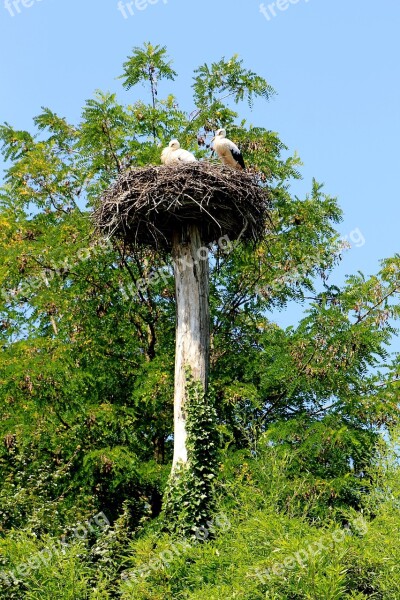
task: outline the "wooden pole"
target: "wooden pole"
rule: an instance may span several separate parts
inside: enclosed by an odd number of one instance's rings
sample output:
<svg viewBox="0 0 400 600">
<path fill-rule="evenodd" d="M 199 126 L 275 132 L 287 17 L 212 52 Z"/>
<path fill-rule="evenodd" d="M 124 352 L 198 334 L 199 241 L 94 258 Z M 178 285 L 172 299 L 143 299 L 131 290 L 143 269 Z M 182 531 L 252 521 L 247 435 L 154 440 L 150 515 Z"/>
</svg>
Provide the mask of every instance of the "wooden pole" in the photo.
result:
<svg viewBox="0 0 400 600">
<path fill-rule="evenodd" d="M 209 271 L 208 248 L 202 244 L 199 228 L 194 225 L 183 227 L 181 231 L 175 233 L 173 241 L 173 253 L 175 280 L 176 306 L 176 341 L 174 407 L 174 453 L 172 471 L 176 468 L 179 463 L 185 465 L 187 461 L 185 399 L 186 401 L 186 371 L 188 367 L 194 379 L 202 384 L 203 389 L 207 393 L 209 358 L 210 333 L 209 298 Z"/>
</svg>

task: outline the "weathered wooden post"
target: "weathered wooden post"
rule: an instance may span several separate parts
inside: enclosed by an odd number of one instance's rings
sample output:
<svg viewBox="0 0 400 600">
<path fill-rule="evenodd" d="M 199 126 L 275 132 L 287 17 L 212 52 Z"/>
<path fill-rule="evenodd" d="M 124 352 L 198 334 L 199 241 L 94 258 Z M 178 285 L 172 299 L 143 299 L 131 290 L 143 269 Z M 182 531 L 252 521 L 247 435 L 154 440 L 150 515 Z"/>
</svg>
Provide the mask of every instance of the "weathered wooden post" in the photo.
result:
<svg viewBox="0 0 400 600">
<path fill-rule="evenodd" d="M 174 406 L 174 455 L 171 475 L 179 478 L 180 467 L 190 469 L 191 457 L 188 451 L 186 422 L 188 394 L 188 372 L 192 381 L 200 385 L 205 398 L 207 393 L 210 338 L 209 294 L 209 248 L 215 246 L 222 238 L 232 243 L 239 238 L 244 242 L 252 240 L 257 242 L 264 234 L 269 202 L 266 188 L 262 186 L 253 174 L 205 162 L 198 162 L 173 166 L 150 167 L 131 169 L 120 175 L 115 183 L 103 196 L 94 216 L 98 228 L 108 236 L 123 239 L 133 249 L 142 246 L 169 252 L 172 256 L 174 268 L 176 307 L 176 340 Z"/>
<path fill-rule="evenodd" d="M 203 245 L 198 225 L 189 225 L 174 233 L 173 239 L 172 254 L 174 265 L 176 308 L 176 343 L 175 366 L 174 407 L 174 445 L 173 468 L 180 464 L 187 464 L 185 399 L 186 391 L 187 369 L 191 372 L 193 379 L 201 383 L 205 394 L 207 393 L 210 337 L 209 296 L 209 262 L 208 258 L 209 248 Z"/>
</svg>

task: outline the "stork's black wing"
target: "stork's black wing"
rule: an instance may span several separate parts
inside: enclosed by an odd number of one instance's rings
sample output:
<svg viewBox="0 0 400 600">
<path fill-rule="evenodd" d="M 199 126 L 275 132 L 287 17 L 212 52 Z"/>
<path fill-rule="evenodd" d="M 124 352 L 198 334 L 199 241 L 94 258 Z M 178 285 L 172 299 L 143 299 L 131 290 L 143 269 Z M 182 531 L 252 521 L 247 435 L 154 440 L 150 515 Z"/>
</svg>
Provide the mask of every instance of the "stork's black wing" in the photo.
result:
<svg viewBox="0 0 400 600">
<path fill-rule="evenodd" d="M 243 156 L 239 149 L 231 149 L 231 152 L 233 157 L 240 166 L 244 169 L 246 168 Z"/>
</svg>

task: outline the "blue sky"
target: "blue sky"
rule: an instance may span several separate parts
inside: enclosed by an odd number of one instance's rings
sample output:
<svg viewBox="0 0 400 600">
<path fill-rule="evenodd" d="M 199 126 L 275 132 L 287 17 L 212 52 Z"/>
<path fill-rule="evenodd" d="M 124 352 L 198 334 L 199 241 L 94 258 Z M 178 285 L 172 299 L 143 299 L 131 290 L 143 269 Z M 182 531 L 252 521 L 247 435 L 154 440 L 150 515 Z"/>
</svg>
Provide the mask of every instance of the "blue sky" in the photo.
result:
<svg viewBox="0 0 400 600">
<path fill-rule="evenodd" d="M 130 99 L 116 78 L 121 72 L 121 65 L 133 47 L 146 41 L 167 46 L 179 76 L 177 82 L 167 84 L 160 92 L 175 93 L 183 109 L 191 109 L 191 79 L 193 69 L 200 64 L 238 53 L 247 66 L 265 77 L 279 93 L 270 103 L 257 102 L 252 113 L 244 105 L 239 111 L 252 123 L 276 131 L 292 151 L 297 150 L 304 162 L 303 179 L 293 190 L 300 195 L 309 190 L 313 176 L 325 184 L 326 192 L 337 197 L 344 211 L 344 221 L 339 228 L 341 234 L 366 242 L 352 246 L 337 272 L 337 281 L 358 269 L 370 275 L 379 268 L 379 259 L 398 252 L 400 206 L 397 176 L 399 172 L 400 106 L 399 60 L 400 52 L 400 2 L 396 0 L 324 0 L 266 0 L 262 14 L 259 0 L 151 0 L 137 0 L 131 3 L 132 16 L 126 3 L 118 11 L 117 0 L 9 0 L 9 8 L 0 0 L 0 73 L 3 91 L 0 98 L 0 121 L 7 121 L 19 128 L 31 128 L 33 118 L 44 104 L 72 121 L 78 120 L 84 103 L 97 88 L 118 92 L 122 100 Z M 284 325 L 294 320 L 299 313 L 291 307 L 280 319 Z"/>
</svg>

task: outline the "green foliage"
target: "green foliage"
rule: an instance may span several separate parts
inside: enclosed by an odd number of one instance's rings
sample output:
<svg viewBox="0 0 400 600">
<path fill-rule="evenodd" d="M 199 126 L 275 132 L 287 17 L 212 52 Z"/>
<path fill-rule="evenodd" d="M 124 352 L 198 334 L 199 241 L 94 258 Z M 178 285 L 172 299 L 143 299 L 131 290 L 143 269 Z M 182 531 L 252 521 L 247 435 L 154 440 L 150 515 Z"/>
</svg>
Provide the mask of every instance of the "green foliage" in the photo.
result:
<svg viewBox="0 0 400 600">
<path fill-rule="evenodd" d="M 186 384 L 186 398 L 185 403 L 188 459 L 186 465 L 178 464 L 172 473 L 166 489 L 164 500 L 164 518 L 169 530 L 182 535 L 196 537 L 196 532 L 201 528 L 207 527 L 207 523 L 210 519 L 214 508 L 213 483 L 217 469 L 218 435 L 216 427 L 216 413 L 212 391 L 205 395 L 204 390 L 200 382 L 194 380 L 188 372 Z"/>
<path fill-rule="evenodd" d="M 281 423 L 277 422 L 260 438 L 257 448 L 261 464 L 265 463 L 270 453 L 286 465 L 286 481 L 276 498 L 277 505 L 292 515 L 301 515 L 315 523 L 322 523 L 334 519 L 342 525 L 346 521 L 347 509 L 361 510 L 364 506 L 364 501 L 371 488 L 371 482 L 368 472 L 376 451 L 377 434 L 357 427 L 335 415 L 330 415 L 320 420 L 304 417 Z M 264 482 L 265 474 L 260 472 L 260 480 Z"/>
<path fill-rule="evenodd" d="M 126 506 L 115 526 L 101 531 L 94 539 L 71 543 L 58 558 L 31 570 L 13 587 L 3 587 L 0 597 L 15 600 L 36 595 L 41 585 L 42 597 L 48 597 L 57 590 L 60 598 L 134 597 L 140 600 L 197 600 L 225 598 L 262 599 L 266 597 L 305 600 L 364 598 L 376 597 L 380 600 L 392 600 L 398 596 L 399 580 L 397 575 L 398 553 L 394 532 L 399 528 L 399 504 L 398 441 L 396 437 L 389 449 L 382 442 L 375 466 L 369 472 L 372 490 L 370 506 L 362 510 L 347 509 L 346 521 L 329 518 L 311 523 L 305 512 L 291 510 L 296 504 L 296 490 L 303 491 L 302 472 L 295 477 L 291 456 L 282 454 L 279 447 L 266 444 L 255 457 L 242 451 L 224 455 L 217 486 L 220 494 L 218 510 L 223 516 L 213 535 L 201 544 L 190 538 L 180 538 L 160 531 L 161 523 L 149 522 L 136 537 L 130 534 L 130 513 Z M 4 573 L 8 574 L 29 558 L 32 562 L 37 554 L 58 542 L 47 537 L 40 542 L 27 532 L 11 534 L 0 542 L 0 559 Z M 278 503 L 285 490 L 293 491 L 292 506 Z M 313 497 L 311 502 L 325 508 L 325 498 Z M 70 595 L 73 588 L 76 597 Z"/>
<path fill-rule="evenodd" d="M 59 540 L 46 536 L 39 542 L 28 533 L 12 533 L 5 541 L 1 541 L 0 548 L 0 557 L 3 569 L 0 581 L 0 598 L 7 600 L 21 600 L 27 598 L 34 600 L 56 598 L 63 600 L 74 600 L 78 598 L 84 598 L 89 586 L 90 571 L 85 555 L 85 544 L 76 540 L 71 544 L 61 544 Z"/>
<path fill-rule="evenodd" d="M 158 539 L 151 533 L 131 547 L 133 563 L 136 549 L 140 559 L 137 564 L 151 565 L 151 561 L 163 554 L 169 558 L 163 565 L 148 569 L 143 577 L 132 578 L 122 585 L 123 598 L 179 600 L 185 598 L 196 600 L 231 598 L 250 600 L 265 598 L 307 600 L 358 598 L 374 597 L 384 600 L 396 599 L 398 592 L 398 578 L 395 574 L 395 565 L 397 558 L 396 541 L 392 533 L 399 524 L 399 513 L 393 510 L 398 498 L 397 492 L 381 499 L 373 519 L 367 513 L 353 510 L 348 512 L 345 525 L 328 518 L 321 522 L 311 523 L 300 514 L 289 514 L 286 507 L 277 508 L 277 500 L 284 489 L 293 489 L 293 477 L 290 457 L 284 457 L 275 447 L 268 445 L 256 459 L 236 453 L 225 458 L 219 482 L 223 496 L 221 509 L 227 512 L 230 527 L 218 533 L 215 539 L 204 544 L 194 544 L 179 553 L 175 550 L 169 554 L 174 543 L 173 539 Z M 395 471 L 398 479 L 398 466 L 394 465 L 392 456 L 388 472 L 387 458 L 378 460 L 379 467 L 376 482 L 381 492 L 392 491 L 392 477 Z M 313 499 L 315 504 L 326 505 L 322 497 Z M 302 476 L 298 475 L 297 486 L 302 487 Z M 385 476 L 381 471 L 385 464 Z"/>
<path fill-rule="evenodd" d="M 331 277 L 344 249 L 335 228 L 342 216 L 337 202 L 314 180 L 307 196 L 299 199 L 290 188 L 300 176 L 300 157 L 291 154 L 275 132 L 250 125 L 239 116 L 242 103 L 268 99 L 275 93 L 263 77 L 246 68 L 237 56 L 199 67 L 194 73 L 193 104 L 183 110 L 173 94 L 159 98 L 162 80 L 172 82 L 176 76 L 164 47 L 148 44 L 135 49 L 124 65 L 123 84 L 133 95 L 132 104 L 122 105 L 116 95 L 99 91 L 85 103 L 80 121 L 74 125 L 45 106 L 35 119 L 33 132 L 17 130 L 7 123 L 0 127 L 0 141 L 7 164 L 0 194 L 0 569 L 13 569 L 101 510 L 107 514 L 112 527 L 70 544 L 61 558 L 23 574 L 13 587 L 1 587 L 0 598 L 144 598 L 148 599 L 277 598 L 298 599 L 346 598 L 390 600 L 399 596 L 396 568 L 399 559 L 392 532 L 398 529 L 399 489 L 398 457 L 385 454 L 382 436 L 398 423 L 399 356 L 390 357 L 388 349 L 400 311 L 400 255 L 383 260 L 376 276 L 352 275 L 340 289 Z M 188 406 L 191 466 L 166 508 L 175 517 L 178 531 L 191 534 L 214 513 L 210 490 L 216 485 L 217 509 L 227 514 L 232 527 L 188 548 L 137 580 L 123 580 L 124 569 L 150 561 L 178 538 L 165 531 L 165 520 L 158 517 L 172 457 L 175 308 L 171 258 L 146 250 L 135 254 L 122 243 L 103 241 L 95 233 L 89 217 L 103 190 L 125 169 L 160 163 L 160 147 L 176 136 L 201 159 L 211 160 L 210 137 L 222 125 L 240 146 L 250 168 L 270 190 L 270 216 L 264 240 L 254 249 L 240 244 L 215 253 L 210 271 L 212 327 L 211 372 L 213 399 L 205 402 L 200 390 L 192 389 Z M 254 570 L 270 568 L 318 540 L 330 538 L 337 528 L 346 527 L 346 537 L 312 557 L 261 582 Z M 273 315 L 294 300 L 308 305 L 300 324 L 285 330 L 275 325 Z M 355 524 L 362 515 L 369 527 L 361 534 Z M 134 92 L 146 84 L 149 102 Z M 217 474 L 217 449 L 222 463 Z"/>
<path fill-rule="evenodd" d="M 139 47 L 135 47 L 132 54 L 123 65 L 124 69 L 124 74 L 119 78 L 124 79 L 123 85 L 128 90 L 139 83 L 150 82 L 154 85 L 162 79 L 174 80 L 177 74 L 171 67 L 171 61 L 167 61 L 167 52 L 166 47 L 154 46 L 150 43 L 145 43 L 143 49 Z"/>
<path fill-rule="evenodd" d="M 273 88 L 268 84 L 266 80 L 250 70 L 243 67 L 243 61 L 238 59 L 238 55 L 234 55 L 231 59 L 227 61 L 223 58 L 218 62 L 210 65 L 204 64 L 195 70 L 196 77 L 193 85 L 194 93 L 194 98 L 197 106 L 202 107 L 215 105 L 220 95 L 227 94 L 232 97 L 236 104 L 245 99 L 246 99 L 251 107 L 254 97 L 260 96 L 268 100 L 275 92 Z"/>
</svg>

